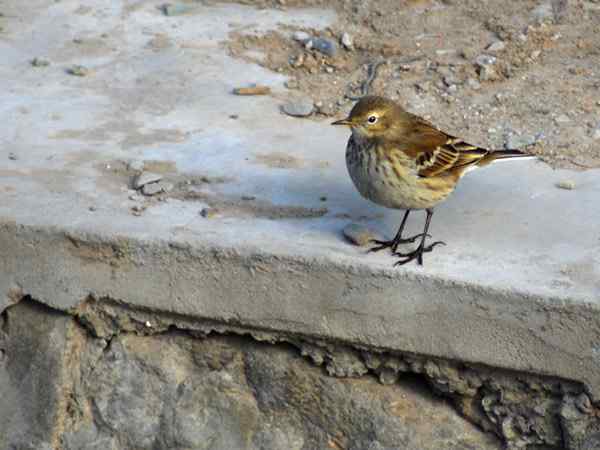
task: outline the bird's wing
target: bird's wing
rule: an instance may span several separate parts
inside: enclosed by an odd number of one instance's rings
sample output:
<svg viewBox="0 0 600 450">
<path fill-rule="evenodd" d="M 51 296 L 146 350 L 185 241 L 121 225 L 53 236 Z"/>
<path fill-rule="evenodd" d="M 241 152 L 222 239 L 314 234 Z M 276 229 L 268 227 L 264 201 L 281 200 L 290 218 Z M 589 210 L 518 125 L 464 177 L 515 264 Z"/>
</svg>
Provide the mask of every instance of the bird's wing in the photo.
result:
<svg viewBox="0 0 600 450">
<path fill-rule="evenodd" d="M 489 151 L 467 143 L 460 139 L 447 134 L 437 129 L 433 125 L 421 118 L 414 116 L 415 120 L 409 134 L 403 136 L 400 147 L 405 154 L 414 159 L 417 172 L 421 177 L 431 177 L 449 173 L 461 173 L 469 166 L 478 162 L 489 153 Z"/>
</svg>

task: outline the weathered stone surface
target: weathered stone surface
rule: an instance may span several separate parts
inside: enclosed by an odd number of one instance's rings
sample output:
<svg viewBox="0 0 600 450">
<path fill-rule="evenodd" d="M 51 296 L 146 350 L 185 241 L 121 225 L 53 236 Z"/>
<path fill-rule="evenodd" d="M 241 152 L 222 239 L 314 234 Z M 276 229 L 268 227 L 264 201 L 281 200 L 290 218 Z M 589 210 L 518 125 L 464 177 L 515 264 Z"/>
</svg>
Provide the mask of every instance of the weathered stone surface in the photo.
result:
<svg viewBox="0 0 600 450">
<path fill-rule="evenodd" d="M 41 450 L 54 448 L 54 439 L 61 422 L 60 405 L 64 398 L 63 390 L 65 377 L 64 360 L 68 347 L 68 333 L 72 321 L 68 316 L 54 311 L 38 303 L 25 300 L 5 311 L 0 318 L 0 449 Z"/>
<path fill-rule="evenodd" d="M 27 298 L 3 312 L 0 322 L 0 448 L 14 449 L 72 450 L 187 449 L 340 449 L 351 450 L 376 449 L 543 449 L 596 450 L 600 427 L 598 410 L 580 383 L 414 355 L 368 350 L 331 342 L 306 340 L 286 335 L 191 319 L 180 315 L 133 309 L 117 302 L 88 300 L 68 314 L 58 313 Z"/>
<path fill-rule="evenodd" d="M 223 336 L 195 339 L 180 333 L 153 336 L 121 335 L 116 337 L 94 366 L 94 376 L 81 380 L 81 389 L 73 399 L 70 410 L 90 410 L 92 415 L 77 414 L 84 419 L 72 423 L 63 436 L 64 450 L 100 448 L 141 449 L 259 449 L 266 450 L 343 448 L 349 450 L 362 450 L 368 448 L 403 449 L 500 449 L 499 443 L 457 415 L 449 404 L 433 395 L 421 382 L 403 380 L 394 386 L 383 386 L 372 377 L 335 379 L 302 357 L 296 349 L 287 345 L 262 344 L 246 338 Z"/>
</svg>

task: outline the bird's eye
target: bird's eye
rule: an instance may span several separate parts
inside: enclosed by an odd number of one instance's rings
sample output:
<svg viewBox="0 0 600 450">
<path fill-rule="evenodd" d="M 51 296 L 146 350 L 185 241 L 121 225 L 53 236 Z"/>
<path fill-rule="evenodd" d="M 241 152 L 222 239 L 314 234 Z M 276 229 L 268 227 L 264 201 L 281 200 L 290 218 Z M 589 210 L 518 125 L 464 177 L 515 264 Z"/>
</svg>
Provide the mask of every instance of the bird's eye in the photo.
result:
<svg viewBox="0 0 600 450">
<path fill-rule="evenodd" d="M 370 124 L 372 124 L 376 123 L 378 118 L 376 117 L 378 116 L 372 115 L 367 118 L 369 119 L 367 119 Z"/>
</svg>

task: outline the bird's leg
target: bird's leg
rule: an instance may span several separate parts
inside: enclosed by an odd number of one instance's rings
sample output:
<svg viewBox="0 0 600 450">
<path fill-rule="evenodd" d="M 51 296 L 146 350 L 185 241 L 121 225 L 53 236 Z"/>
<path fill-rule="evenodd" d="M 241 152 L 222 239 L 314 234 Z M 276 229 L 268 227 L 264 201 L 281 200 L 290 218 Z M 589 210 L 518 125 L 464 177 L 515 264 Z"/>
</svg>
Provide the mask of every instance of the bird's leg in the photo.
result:
<svg viewBox="0 0 600 450">
<path fill-rule="evenodd" d="M 409 238 L 402 238 L 402 233 L 406 223 L 409 213 L 412 211 L 407 209 L 397 232 L 395 236 L 392 240 L 388 241 L 376 240 L 372 240 L 370 241 L 378 245 L 370 249 L 369 252 L 376 252 L 383 249 L 387 248 L 391 248 L 392 252 L 396 252 L 398 245 L 405 243 L 412 243 L 416 241 L 419 237 L 422 237 L 422 234 L 418 234 Z"/>
<path fill-rule="evenodd" d="M 426 212 L 427 216 L 423 233 L 421 235 L 421 240 L 419 245 L 416 250 L 408 253 L 404 253 L 394 252 L 393 255 L 402 258 L 394 264 L 396 266 L 405 264 L 415 259 L 419 265 L 423 265 L 423 253 L 427 252 L 431 252 L 436 245 L 445 245 L 445 243 L 441 241 L 437 241 L 425 247 L 425 241 L 428 235 L 428 231 L 433 213 L 433 209 L 427 209 Z"/>
</svg>

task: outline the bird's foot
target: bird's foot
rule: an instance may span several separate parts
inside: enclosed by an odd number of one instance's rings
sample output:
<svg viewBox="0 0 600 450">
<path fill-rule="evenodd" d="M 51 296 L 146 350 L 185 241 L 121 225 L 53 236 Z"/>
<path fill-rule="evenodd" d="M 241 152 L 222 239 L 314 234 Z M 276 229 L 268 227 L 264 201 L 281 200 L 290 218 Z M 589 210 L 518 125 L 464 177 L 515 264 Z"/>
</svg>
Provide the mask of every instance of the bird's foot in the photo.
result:
<svg viewBox="0 0 600 450">
<path fill-rule="evenodd" d="M 385 241 L 372 239 L 370 242 L 378 245 L 369 249 L 368 252 L 376 252 L 387 248 L 391 248 L 393 253 L 395 253 L 397 249 L 398 245 L 408 243 L 413 243 L 417 240 L 423 237 L 423 233 L 421 233 L 408 238 L 402 238 L 398 240 L 393 240 Z M 431 237 L 428 233 L 425 237 Z"/>
<path fill-rule="evenodd" d="M 440 245 L 447 245 L 442 241 L 437 241 L 427 246 L 419 246 L 416 250 L 407 253 L 393 252 L 393 256 L 396 256 L 400 258 L 393 266 L 400 266 L 405 264 L 416 259 L 419 265 L 423 265 L 423 253 L 431 252 L 435 246 Z"/>
</svg>

